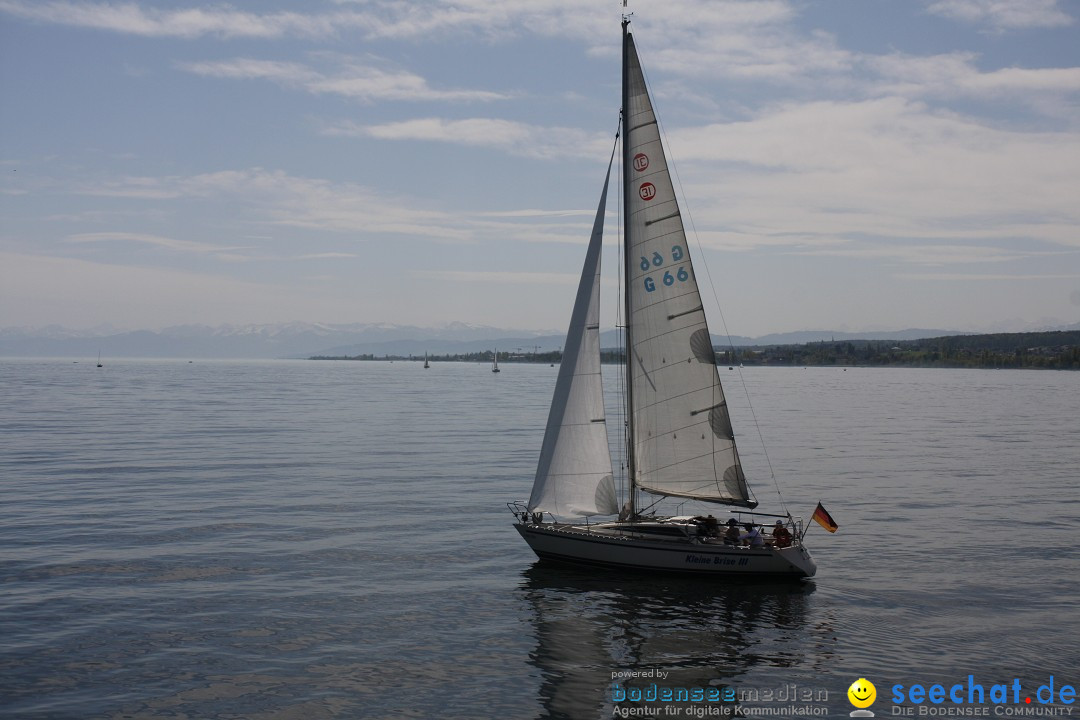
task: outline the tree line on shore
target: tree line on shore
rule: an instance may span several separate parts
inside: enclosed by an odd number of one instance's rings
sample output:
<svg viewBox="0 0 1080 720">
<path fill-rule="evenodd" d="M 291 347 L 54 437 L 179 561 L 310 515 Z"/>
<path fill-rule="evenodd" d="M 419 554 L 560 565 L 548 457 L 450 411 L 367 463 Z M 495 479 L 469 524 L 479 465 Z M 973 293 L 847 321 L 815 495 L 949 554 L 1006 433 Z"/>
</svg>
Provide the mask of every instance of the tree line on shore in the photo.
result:
<svg viewBox="0 0 1080 720">
<path fill-rule="evenodd" d="M 1053 331 L 1049 332 L 961 335 L 903 341 L 873 340 L 824 341 L 793 345 L 777 345 L 716 348 L 717 365 L 772 366 L 831 366 L 992 368 L 1080 369 L 1080 331 Z M 561 362 L 561 352 L 498 352 L 499 364 L 517 362 L 554 364 Z M 491 351 L 457 354 L 431 355 L 429 361 L 480 362 L 492 363 L 494 355 Z M 379 356 L 364 354 L 355 356 L 315 356 L 316 360 L 346 360 L 391 361 L 424 360 L 415 356 Z M 622 349 L 606 349 L 600 354 L 604 363 L 623 363 Z"/>
</svg>

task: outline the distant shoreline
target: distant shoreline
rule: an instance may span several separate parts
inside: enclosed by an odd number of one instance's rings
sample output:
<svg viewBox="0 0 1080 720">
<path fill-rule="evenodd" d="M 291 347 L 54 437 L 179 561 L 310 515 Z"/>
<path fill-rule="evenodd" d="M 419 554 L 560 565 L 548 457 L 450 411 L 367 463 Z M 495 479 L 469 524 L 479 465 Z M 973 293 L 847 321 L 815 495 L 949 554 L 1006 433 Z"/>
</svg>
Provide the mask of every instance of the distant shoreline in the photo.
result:
<svg viewBox="0 0 1080 720">
<path fill-rule="evenodd" d="M 1080 331 L 1054 331 L 1050 332 L 952 336 L 906 341 L 857 340 L 825 341 L 800 344 L 715 348 L 717 366 L 830 367 L 886 367 L 1080 370 Z M 561 353 L 500 353 L 498 359 L 500 363 L 554 364 L 561 362 Z M 354 356 L 311 356 L 310 360 L 397 361 L 422 361 L 424 357 L 363 354 Z M 429 355 L 429 362 L 465 362 L 492 363 L 493 352 Z M 623 352 L 613 349 L 601 351 L 601 362 L 612 364 L 623 362 Z"/>
</svg>

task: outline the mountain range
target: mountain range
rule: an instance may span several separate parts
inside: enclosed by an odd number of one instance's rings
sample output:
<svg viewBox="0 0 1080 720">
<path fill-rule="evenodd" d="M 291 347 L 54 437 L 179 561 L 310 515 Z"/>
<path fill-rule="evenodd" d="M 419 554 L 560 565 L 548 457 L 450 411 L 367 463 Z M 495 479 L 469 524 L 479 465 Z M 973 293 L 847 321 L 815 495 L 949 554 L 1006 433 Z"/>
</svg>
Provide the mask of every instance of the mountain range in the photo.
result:
<svg viewBox="0 0 1080 720">
<path fill-rule="evenodd" d="M 478 347 L 491 347 L 491 339 L 512 335 L 518 340 L 532 342 L 533 334 L 458 323 L 438 328 L 424 328 L 386 324 L 332 324 L 295 322 L 278 324 L 205 326 L 201 325 L 184 325 L 155 330 L 118 331 L 108 326 L 80 331 L 57 326 L 41 328 L 0 328 L 0 357 L 93 357 L 99 352 L 106 357 L 194 358 L 301 358 L 319 354 L 401 354 L 431 352 L 444 353 L 476 343 Z"/>
<path fill-rule="evenodd" d="M 565 336 L 559 331 L 524 331 L 460 323 L 434 328 L 388 324 L 330 324 L 298 323 L 206 326 L 186 325 L 156 330 L 119 331 L 108 326 L 80 331 L 54 326 L 39 328 L 0 328 L 0 357 L 96 357 L 99 352 L 106 357 L 271 359 L 372 354 L 378 356 L 465 354 L 498 348 L 503 351 L 541 352 L 561 349 Z M 713 335 L 714 346 L 750 346 L 792 344 L 836 340 L 908 340 L 968 333 L 938 329 L 908 329 L 895 331 L 845 332 L 826 330 L 783 333 L 754 337 L 733 336 L 729 339 Z M 614 329 L 602 333 L 602 347 L 616 347 L 619 343 Z M 1080 323 L 1069 326 L 1037 328 L 1043 330 L 1080 330 Z"/>
</svg>

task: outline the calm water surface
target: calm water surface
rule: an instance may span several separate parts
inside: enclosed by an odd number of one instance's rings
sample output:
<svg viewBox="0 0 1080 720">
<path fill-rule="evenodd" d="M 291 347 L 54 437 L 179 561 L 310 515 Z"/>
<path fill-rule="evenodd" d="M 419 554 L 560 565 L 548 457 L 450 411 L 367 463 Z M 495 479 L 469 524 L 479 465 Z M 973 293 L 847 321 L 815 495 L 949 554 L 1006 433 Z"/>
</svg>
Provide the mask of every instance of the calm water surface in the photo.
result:
<svg viewBox="0 0 1080 720">
<path fill-rule="evenodd" d="M 556 370 L 542 365 L 508 365 L 496 376 L 485 365 L 421 363 L 113 361 L 98 370 L 93 362 L 4 360 L 0 370 L 0 716 L 16 718 L 610 718 L 612 672 L 662 670 L 668 686 L 771 690 L 794 686 L 828 693 L 830 716 L 847 716 L 846 688 L 859 676 L 878 685 L 877 716 L 889 715 L 891 686 L 963 682 L 970 673 L 987 687 L 1019 679 L 1028 695 L 1050 679 L 1080 687 L 1080 496 L 1080 374 L 1056 372 L 872 369 L 743 369 L 751 410 L 737 371 L 722 370 L 749 478 L 763 507 L 780 508 L 774 473 L 788 509 L 806 518 L 821 499 L 842 527 L 834 536 L 814 525 L 807 539 L 820 568 L 813 582 L 730 584 L 577 571 L 539 564 L 512 528 L 504 502 L 528 497 Z"/>
</svg>

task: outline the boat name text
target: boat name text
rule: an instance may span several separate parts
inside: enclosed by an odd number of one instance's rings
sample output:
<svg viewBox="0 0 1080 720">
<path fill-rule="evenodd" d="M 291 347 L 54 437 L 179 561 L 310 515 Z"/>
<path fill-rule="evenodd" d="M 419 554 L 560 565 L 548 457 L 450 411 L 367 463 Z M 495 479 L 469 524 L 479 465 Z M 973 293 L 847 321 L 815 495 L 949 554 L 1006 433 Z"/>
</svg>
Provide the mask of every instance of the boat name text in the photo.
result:
<svg viewBox="0 0 1080 720">
<path fill-rule="evenodd" d="M 704 564 L 734 566 L 744 566 L 749 564 L 749 558 L 736 558 L 718 555 L 714 556 L 702 556 L 691 553 L 686 555 L 685 562 L 693 564 Z"/>
</svg>

